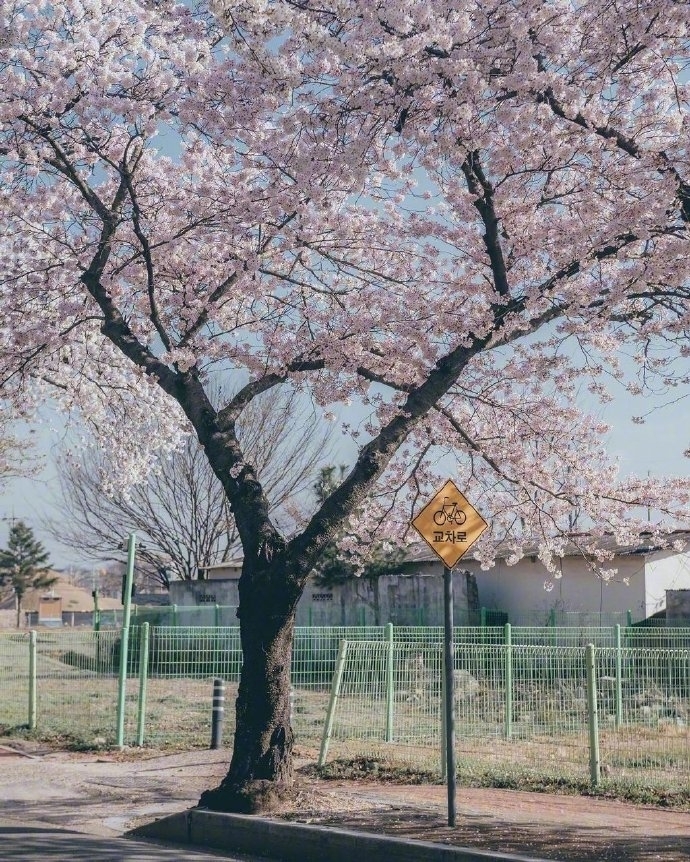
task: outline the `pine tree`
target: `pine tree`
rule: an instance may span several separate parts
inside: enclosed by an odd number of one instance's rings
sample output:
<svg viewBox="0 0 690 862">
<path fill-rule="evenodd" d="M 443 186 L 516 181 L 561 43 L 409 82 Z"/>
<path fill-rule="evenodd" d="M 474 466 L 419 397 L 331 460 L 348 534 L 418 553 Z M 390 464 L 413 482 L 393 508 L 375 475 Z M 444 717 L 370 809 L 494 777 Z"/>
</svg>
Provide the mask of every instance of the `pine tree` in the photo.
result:
<svg viewBox="0 0 690 862">
<path fill-rule="evenodd" d="M 20 626 L 22 600 L 26 592 L 31 589 L 47 588 L 56 582 L 57 578 L 50 574 L 49 555 L 41 543 L 35 539 L 33 530 L 20 520 L 13 524 L 10 530 L 7 548 L 0 550 L 0 587 L 7 585 L 12 589 L 16 598 L 17 617 L 15 625 Z"/>
</svg>

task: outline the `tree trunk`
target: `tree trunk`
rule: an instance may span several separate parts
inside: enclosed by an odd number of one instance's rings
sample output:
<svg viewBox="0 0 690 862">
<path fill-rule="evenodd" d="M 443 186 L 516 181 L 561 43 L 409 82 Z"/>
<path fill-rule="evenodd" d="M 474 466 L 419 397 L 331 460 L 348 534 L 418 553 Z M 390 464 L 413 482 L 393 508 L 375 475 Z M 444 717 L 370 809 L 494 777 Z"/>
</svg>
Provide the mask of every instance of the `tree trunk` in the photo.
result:
<svg viewBox="0 0 690 862">
<path fill-rule="evenodd" d="M 243 813 L 255 813 L 272 810 L 289 790 L 293 782 L 292 760 L 293 734 L 290 722 L 290 695 L 291 663 L 296 604 L 301 591 L 294 587 L 288 587 L 286 578 L 250 578 L 243 573 L 240 583 L 240 627 L 243 661 L 236 705 L 236 725 L 233 753 L 228 773 L 219 786 L 202 794 L 198 805 L 214 810 Z"/>
</svg>

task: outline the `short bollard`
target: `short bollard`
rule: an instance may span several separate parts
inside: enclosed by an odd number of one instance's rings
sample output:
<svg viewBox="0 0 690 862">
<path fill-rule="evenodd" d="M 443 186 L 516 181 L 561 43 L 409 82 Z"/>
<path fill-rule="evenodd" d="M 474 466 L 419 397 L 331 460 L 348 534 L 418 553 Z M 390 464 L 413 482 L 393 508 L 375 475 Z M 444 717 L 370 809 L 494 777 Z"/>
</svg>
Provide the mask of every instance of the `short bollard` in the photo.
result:
<svg viewBox="0 0 690 862">
<path fill-rule="evenodd" d="M 214 679 L 213 688 L 212 723 L 210 749 L 221 749 L 224 717 L 225 687 L 223 679 Z"/>
</svg>

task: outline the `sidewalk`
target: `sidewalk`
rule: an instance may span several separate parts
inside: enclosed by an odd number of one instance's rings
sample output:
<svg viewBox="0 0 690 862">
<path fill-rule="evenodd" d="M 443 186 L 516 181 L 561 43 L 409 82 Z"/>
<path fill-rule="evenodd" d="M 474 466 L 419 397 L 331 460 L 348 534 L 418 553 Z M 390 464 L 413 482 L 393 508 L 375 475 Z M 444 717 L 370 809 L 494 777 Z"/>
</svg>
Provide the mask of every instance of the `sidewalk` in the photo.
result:
<svg viewBox="0 0 690 862">
<path fill-rule="evenodd" d="M 458 788 L 456 829 L 447 827 L 446 792 L 444 786 L 383 784 L 370 781 L 322 781 L 300 778 L 301 788 L 295 809 L 288 816 L 292 822 L 417 841 L 435 842 L 442 847 L 462 846 L 564 862 L 684 862 L 690 861 L 690 813 L 583 797 L 551 795 L 502 790 Z M 77 849 L 63 857 L 67 861 L 95 860 L 186 859 L 178 849 L 170 856 L 118 856 L 119 838 L 130 830 L 185 811 L 195 805 L 202 790 L 218 783 L 227 770 L 228 752 L 200 750 L 169 754 L 149 750 L 79 754 L 52 751 L 14 740 L 0 752 L 0 827 L 0 862 L 12 846 L 12 859 L 54 859 L 44 851 L 54 846 L 56 854 L 72 839 Z M 31 823 L 37 830 L 29 841 L 26 832 L 11 831 Z M 87 854 L 77 855 L 86 840 L 92 842 Z M 81 833 L 71 839 L 55 829 Z M 23 857 L 14 853 L 15 845 L 27 848 Z"/>
</svg>

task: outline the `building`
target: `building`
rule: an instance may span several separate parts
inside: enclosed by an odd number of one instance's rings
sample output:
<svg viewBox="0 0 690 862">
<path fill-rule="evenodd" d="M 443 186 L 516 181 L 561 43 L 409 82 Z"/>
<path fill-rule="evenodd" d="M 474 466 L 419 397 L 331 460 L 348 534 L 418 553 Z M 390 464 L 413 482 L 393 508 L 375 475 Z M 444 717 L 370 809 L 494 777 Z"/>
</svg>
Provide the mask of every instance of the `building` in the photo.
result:
<svg viewBox="0 0 690 862">
<path fill-rule="evenodd" d="M 418 572 L 416 562 L 402 562 L 398 572 L 371 580 L 356 578 L 341 584 L 325 586 L 310 578 L 297 608 L 296 623 L 301 626 L 348 626 L 381 625 L 391 622 L 397 625 L 443 625 L 443 571 L 439 566 L 433 571 Z M 180 606 L 215 604 L 236 607 L 239 603 L 238 583 L 241 572 L 240 564 L 208 566 L 203 570 L 204 578 L 196 581 L 175 581 L 170 586 L 171 602 Z M 454 610 L 457 624 L 479 624 L 479 610 L 473 578 L 463 571 L 457 570 L 454 574 Z"/>
<path fill-rule="evenodd" d="M 22 601 L 22 624 L 28 627 L 37 626 L 92 626 L 93 620 L 94 601 L 91 591 L 74 584 L 65 576 L 59 575 L 57 581 L 48 589 L 28 590 Z M 111 614 L 122 610 L 122 605 L 119 599 L 100 597 L 98 603 L 100 610 Z"/>
<path fill-rule="evenodd" d="M 509 566 L 504 555 L 499 554 L 494 568 L 483 572 L 477 562 L 470 558 L 460 563 L 475 576 L 481 606 L 505 611 L 510 621 L 519 624 L 546 624 L 554 618 L 564 623 L 594 625 L 625 617 L 629 610 L 634 621 L 646 619 L 666 609 L 666 591 L 690 588 L 690 552 L 661 547 L 650 540 L 627 546 L 619 546 L 609 539 L 599 543 L 600 548 L 614 552 L 613 560 L 602 565 L 605 569 L 617 569 L 615 576 L 607 580 L 600 577 L 575 540 L 566 547 L 559 562 L 559 577 L 554 578 L 546 570 L 534 551 L 525 555 L 517 564 Z M 680 532 L 673 537 L 686 544 L 690 539 L 690 533 Z"/>
<path fill-rule="evenodd" d="M 471 555 L 464 557 L 454 571 L 454 617 L 457 626 L 508 621 L 518 625 L 599 625 L 625 621 L 629 616 L 635 621 L 646 619 L 666 609 L 666 591 L 690 589 L 690 554 L 643 541 L 632 546 L 619 546 L 607 539 L 599 545 L 615 554 L 605 567 L 618 569 L 616 575 L 607 581 L 600 577 L 573 537 L 559 561 L 559 577 L 551 577 L 533 549 L 514 565 L 508 565 L 505 554 L 499 554 L 494 567 L 485 571 Z M 396 572 L 371 581 L 360 579 L 326 587 L 311 578 L 298 605 L 297 624 L 314 626 L 353 625 L 443 625 L 443 564 L 424 542 L 410 547 Z M 239 604 L 238 585 L 242 565 L 236 562 L 204 568 L 203 580 L 171 583 L 171 602 L 182 606 L 212 604 L 235 607 Z M 673 536 L 680 541 L 690 540 L 690 532 Z M 482 609 L 501 613 L 482 614 Z"/>
</svg>

